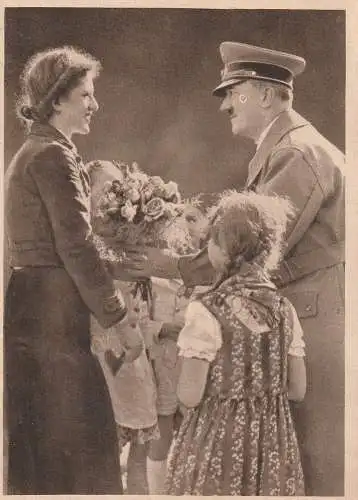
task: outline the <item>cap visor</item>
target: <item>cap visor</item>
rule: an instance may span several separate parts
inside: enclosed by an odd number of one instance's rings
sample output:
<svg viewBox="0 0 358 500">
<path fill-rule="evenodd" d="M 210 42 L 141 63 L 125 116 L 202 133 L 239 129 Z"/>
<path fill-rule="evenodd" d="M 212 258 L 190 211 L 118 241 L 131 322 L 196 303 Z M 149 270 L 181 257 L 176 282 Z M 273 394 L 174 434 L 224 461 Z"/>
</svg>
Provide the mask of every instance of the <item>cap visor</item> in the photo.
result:
<svg viewBox="0 0 358 500">
<path fill-rule="evenodd" d="M 234 78 L 225 81 L 218 85 L 212 92 L 214 96 L 218 96 L 220 97 L 224 95 L 227 88 L 230 87 L 247 79 L 248 78 Z"/>
</svg>

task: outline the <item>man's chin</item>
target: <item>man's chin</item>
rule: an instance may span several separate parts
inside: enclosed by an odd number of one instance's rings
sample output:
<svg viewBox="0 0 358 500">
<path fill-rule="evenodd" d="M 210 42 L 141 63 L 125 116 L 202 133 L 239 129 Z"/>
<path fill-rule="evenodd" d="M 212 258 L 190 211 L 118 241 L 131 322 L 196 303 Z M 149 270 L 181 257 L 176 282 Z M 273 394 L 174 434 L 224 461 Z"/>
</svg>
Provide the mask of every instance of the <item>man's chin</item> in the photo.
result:
<svg viewBox="0 0 358 500">
<path fill-rule="evenodd" d="M 240 130 L 239 127 L 238 127 L 234 124 L 232 124 L 232 134 L 234 135 L 238 135 L 240 134 Z"/>
</svg>

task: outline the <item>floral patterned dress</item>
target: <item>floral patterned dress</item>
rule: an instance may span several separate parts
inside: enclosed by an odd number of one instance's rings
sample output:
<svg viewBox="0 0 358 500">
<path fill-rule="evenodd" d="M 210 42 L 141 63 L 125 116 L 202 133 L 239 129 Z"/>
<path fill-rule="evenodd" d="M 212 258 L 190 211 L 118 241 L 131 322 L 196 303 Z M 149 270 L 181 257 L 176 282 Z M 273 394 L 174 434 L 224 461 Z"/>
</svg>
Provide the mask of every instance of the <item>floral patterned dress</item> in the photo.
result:
<svg viewBox="0 0 358 500">
<path fill-rule="evenodd" d="M 287 394 L 287 359 L 297 320 L 294 309 L 288 301 L 278 295 L 273 284 L 251 273 L 246 276 L 235 275 L 200 297 L 201 304 L 215 317 L 221 328 L 222 342 L 210 365 L 204 397 L 197 407 L 189 410 L 178 432 L 169 463 L 166 493 L 174 495 L 284 495 L 291 496 L 304 494 L 304 484 L 299 451 Z"/>
</svg>

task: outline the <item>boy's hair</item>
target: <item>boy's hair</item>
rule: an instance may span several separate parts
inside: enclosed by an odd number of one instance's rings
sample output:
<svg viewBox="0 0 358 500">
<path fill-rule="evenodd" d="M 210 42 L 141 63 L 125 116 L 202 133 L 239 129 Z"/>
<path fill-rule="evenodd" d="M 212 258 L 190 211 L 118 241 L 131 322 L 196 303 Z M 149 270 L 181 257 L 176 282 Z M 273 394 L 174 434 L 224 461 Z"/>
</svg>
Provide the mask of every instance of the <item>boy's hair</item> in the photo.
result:
<svg viewBox="0 0 358 500">
<path fill-rule="evenodd" d="M 285 233 L 289 219 L 294 213 L 291 203 L 286 198 L 263 195 L 252 192 L 227 191 L 223 194 L 219 203 L 212 211 L 211 218 L 210 236 L 212 240 L 226 251 L 230 259 L 230 266 L 234 266 L 243 261 L 257 263 L 266 271 L 271 271 L 277 267 L 281 256 Z"/>
</svg>

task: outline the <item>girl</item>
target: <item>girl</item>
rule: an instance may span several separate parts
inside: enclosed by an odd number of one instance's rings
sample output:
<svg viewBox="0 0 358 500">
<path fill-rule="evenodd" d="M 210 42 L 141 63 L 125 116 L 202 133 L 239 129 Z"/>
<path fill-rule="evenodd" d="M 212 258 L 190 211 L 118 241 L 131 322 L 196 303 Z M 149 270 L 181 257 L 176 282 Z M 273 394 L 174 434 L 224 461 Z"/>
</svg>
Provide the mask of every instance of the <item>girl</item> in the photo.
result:
<svg viewBox="0 0 358 500">
<path fill-rule="evenodd" d="M 156 384 L 157 396 L 156 404 L 160 434 L 160 439 L 152 440 L 149 445 L 147 464 L 149 494 L 158 495 L 165 493 L 165 482 L 167 470 L 167 460 L 177 420 L 181 418 L 176 390 L 180 369 L 180 361 L 178 357 L 177 337 L 184 324 L 184 314 L 189 301 L 190 291 L 185 290 L 182 280 L 176 279 L 165 279 L 152 277 L 156 322 L 147 321 L 147 343 L 150 344 L 149 351 Z M 190 238 L 190 245 L 193 250 L 198 250 L 206 236 L 207 232 L 208 220 L 204 209 L 199 206 L 199 198 L 196 202 L 188 203 L 183 214 Z"/>
<path fill-rule="evenodd" d="M 117 432 L 120 454 L 125 446 L 129 445 L 126 467 L 126 494 L 148 494 L 148 489 L 146 467 L 146 458 L 149 443 L 154 439 L 159 438 L 156 407 L 156 390 L 151 367 L 144 348 L 139 357 L 134 360 L 131 359 L 121 341 L 122 332 L 123 328 L 131 329 L 130 325 L 116 325 L 106 331 L 104 331 L 93 317 L 91 326 L 92 342 L 92 350 L 98 358 L 102 367 L 107 383 L 112 402 L 117 428 Z M 118 286 L 123 292 L 128 309 L 128 316 L 137 322 L 138 334 L 142 335 L 140 324 L 141 310 L 146 309 L 146 305 L 139 296 L 132 297 L 134 283 L 124 282 L 118 282 Z"/>
<path fill-rule="evenodd" d="M 91 325 L 92 349 L 99 360 L 106 379 L 110 394 L 116 422 L 119 448 L 120 454 L 126 445 L 129 445 L 128 456 L 126 466 L 126 494 L 148 494 L 146 460 L 149 442 L 155 438 L 159 438 L 156 407 L 156 390 L 151 368 L 145 348 L 133 362 L 121 340 L 123 329 L 131 330 L 129 325 L 118 324 L 105 331 L 93 317 Z M 95 232 L 100 222 L 96 217 L 99 202 L 105 183 L 123 178 L 120 169 L 111 161 L 95 160 L 86 164 L 86 170 L 89 176 L 91 188 L 91 218 Z M 128 319 L 137 325 L 138 333 L 145 343 L 141 324 L 147 310 L 147 304 L 141 299 L 140 292 L 133 296 L 133 292 L 136 285 L 132 282 L 115 280 L 116 285 L 124 295 L 128 310 Z M 106 220 L 106 227 L 110 233 L 114 232 L 116 223 L 111 224 Z M 103 235 L 103 223 L 100 230 Z"/>
<path fill-rule="evenodd" d="M 117 424 L 120 448 L 129 443 L 129 451 L 127 465 L 127 494 L 163 494 L 167 467 L 167 458 L 173 435 L 175 415 L 178 408 L 176 389 L 179 372 L 177 341 L 178 334 L 184 323 L 184 311 L 189 300 L 182 292 L 182 281 L 152 278 L 151 282 L 154 317 L 149 318 L 147 305 L 137 296 L 131 301 L 132 283 L 120 283 L 121 290 L 126 290 L 126 304 L 136 303 L 129 310 L 137 309 L 137 317 L 146 348 L 146 355 L 142 354 L 133 364 L 124 364 L 116 373 L 112 373 L 104 354 L 110 349 L 117 351 L 116 358 L 121 352 L 120 338 L 113 327 L 113 335 L 104 335 L 97 323 L 93 320 L 92 327 L 93 348 L 102 365 L 111 395 Z M 102 224 L 96 216 L 104 185 L 109 181 L 123 179 L 120 169 L 111 161 L 95 160 L 85 165 L 91 181 L 91 207 L 93 224 L 104 234 L 104 230 L 110 234 L 114 233 L 117 222 Z M 198 249 L 207 232 L 207 219 L 203 211 L 194 204 L 186 203 L 182 217 L 181 226 L 186 226 L 188 233 L 188 244 L 194 250 Z"/>
<path fill-rule="evenodd" d="M 186 314 L 186 322 L 178 341 L 183 363 L 178 386 L 178 396 L 187 411 L 175 442 L 169 466 L 166 493 L 176 495 L 304 495 L 304 488 L 300 457 L 288 400 L 300 400 L 304 397 L 306 385 L 302 332 L 295 311 L 290 303 L 278 294 L 267 274 L 277 266 L 288 216 L 292 213 L 287 201 L 251 193 L 232 192 L 223 197 L 212 219 L 208 249 L 211 262 L 220 275 L 215 285 L 189 304 Z"/>
<path fill-rule="evenodd" d="M 89 55 L 70 47 L 65 47 L 37 53 L 26 65 L 22 78 L 22 94 L 20 116 L 29 126 L 29 135 L 9 166 L 5 179 L 6 209 L 6 228 L 9 245 L 10 265 L 13 270 L 6 294 L 4 328 L 6 418 L 8 428 L 8 494 L 120 494 L 122 490 L 119 468 L 115 423 L 109 395 L 101 367 L 91 352 L 90 337 L 90 313 L 94 314 L 105 329 L 119 322 L 127 315 L 125 303 L 95 245 L 90 220 L 89 181 L 72 139 L 73 134 L 88 134 L 93 114 L 99 109 L 94 94 L 94 80 L 100 69 L 100 63 Z M 133 345 L 140 352 L 141 340 L 134 331 L 122 332 L 122 343 Z"/>
</svg>

